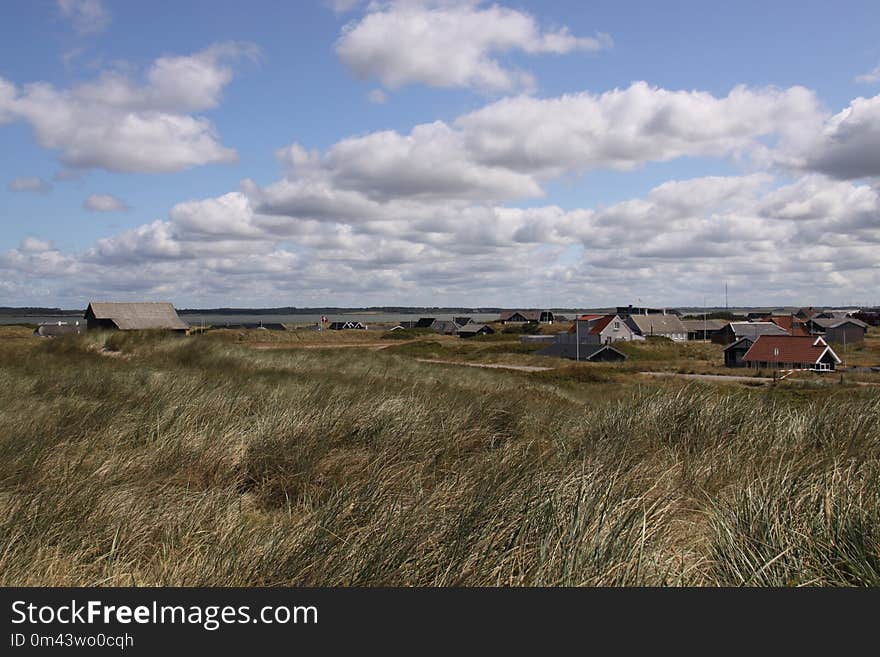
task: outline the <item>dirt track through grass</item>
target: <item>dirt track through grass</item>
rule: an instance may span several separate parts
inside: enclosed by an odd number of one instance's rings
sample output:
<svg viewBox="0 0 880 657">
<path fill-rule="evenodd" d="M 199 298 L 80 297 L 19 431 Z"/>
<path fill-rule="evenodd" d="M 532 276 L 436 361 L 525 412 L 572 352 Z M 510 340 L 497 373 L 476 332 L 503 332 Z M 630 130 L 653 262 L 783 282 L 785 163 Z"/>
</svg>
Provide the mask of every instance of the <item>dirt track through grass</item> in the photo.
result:
<svg viewBox="0 0 880 657">
<path fill-rule="evenodd" d="M 415 358 L 417 362 L 438 364 L 453 365 L 491 369 L 502 369 L 526 372 L 530 372 L 551 371 L 553 367 L 528 366 L 524 365 L 485 363 L 474 363 L 446 360 L 438 360 Z"/>
</svg>

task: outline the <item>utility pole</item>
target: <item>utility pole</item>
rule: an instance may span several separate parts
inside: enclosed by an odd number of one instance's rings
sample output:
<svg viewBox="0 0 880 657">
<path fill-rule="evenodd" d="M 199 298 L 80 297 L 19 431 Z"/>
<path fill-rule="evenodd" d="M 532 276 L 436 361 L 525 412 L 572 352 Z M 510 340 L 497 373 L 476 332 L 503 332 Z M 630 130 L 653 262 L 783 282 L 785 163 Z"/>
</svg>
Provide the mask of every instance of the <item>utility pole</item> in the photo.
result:
<svg viewBox="0 0 880 657">
<path fill-rule="evenodd" d="M 704 295 L 703 303 L 704 309 L 703 313 L 704 317 L 704 332 L 703 341 L 707 341 L 707 314 L 706 299 Z"/>
</svg>

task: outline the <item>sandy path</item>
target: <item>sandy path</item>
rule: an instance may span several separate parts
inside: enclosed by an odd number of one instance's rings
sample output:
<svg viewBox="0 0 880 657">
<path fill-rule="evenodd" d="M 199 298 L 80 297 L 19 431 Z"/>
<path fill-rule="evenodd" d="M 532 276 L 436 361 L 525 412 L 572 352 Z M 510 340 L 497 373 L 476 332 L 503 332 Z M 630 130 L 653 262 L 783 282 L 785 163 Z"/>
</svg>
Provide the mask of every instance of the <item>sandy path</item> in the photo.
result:
<svg viewBox="0 0 880 657">
<path fill-rule="evenodd" d="M 639 372 L 643 375 L 658 377 L 674 377 L 695 380 L 722 382 L 763 383 L 772 383 L 775 379 L 768 377 L 758 377 L 734 375 L 700 374 L 689 374 L 669 372 Z M 847 381 L 847 383 L 854 383 L 860 386 L 880 386 L 880 384 L 871 382 Z M 804 382 L 804 379 L 789 378 L 784 379 L 776 379 L 777 382 Z M 834 373 L 829 373 L 832 377 Z"/>
<path fill-rule="evenodd" d="M 773 378 L 732 375 L 702 374 L 690 374 L 670 372 L 649 372 L 639 372 L 643 375 L 658 377 L 674 377 L 695 380 L 702 380 L 726 382 L 748 382 L 763 383 L 772 382 Z"/>
<path fill-rule="evenodd" d="M 400 344 L 405 344 L 413 341 L 396 341 L 389 343 L 366 342 L 354 343 L 344 343 L 334 344 L 330 343 L 320 344 L 276 343 L 255 343 L 249 346 L 255 349 L 265 350 L 282 349 L 329 349 L 352 348 L 365 348 L 373 350 L 382 350 Z"/>
<path fill-rule="evenodd" d="M 521 365 L 499 364 L 469 363 L 456 361 L 424 359 L 418 358 L 415 361 L 426 363 L 444 364 L 483 368 L 512 370 L 528 372 L 535 372 L 552 370 L 552 367 L 531 366 Z"/>
</svg>

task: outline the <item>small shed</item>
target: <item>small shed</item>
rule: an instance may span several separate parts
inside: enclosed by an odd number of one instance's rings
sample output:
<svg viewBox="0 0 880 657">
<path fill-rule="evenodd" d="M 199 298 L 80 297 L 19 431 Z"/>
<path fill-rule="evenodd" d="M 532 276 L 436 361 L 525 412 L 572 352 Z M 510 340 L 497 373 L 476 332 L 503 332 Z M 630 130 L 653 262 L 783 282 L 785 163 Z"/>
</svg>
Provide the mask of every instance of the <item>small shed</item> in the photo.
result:
<svg viewBox="0 0 880 657">
<path fill-rule="evenodd" d="M 449 320 L 435 320 L 432 324 L 430 328 L 438 333 L 448 335 L 457 335 L 460 329 L 459 325 L 453 321 Z"/>
<path fill-rule="evenodd" d="M 583 343 L 578 347 L 577 343 L 562 343 L 558 342 L 534 353 L 538 355 L 592 362 L 621 362 L 626 360 L 627 356 L 609 344 L 591 344 Z"/>
<path fill-rule="evenodd" d="M 864 322 L 854 318 L 834 319 L 814 317 L 806 323 L 807 328 L 812 335 L 823 335 L 827 341 L 841 344 L 845 343 L 849 344 L 864 341 L 868 325 Z"/>
<path fill-rule="evenodd" d="M 743 359 L 745 355 L 751 347 L 756 339 L 748 337 L 743 337 L 724 348 L 724 365 L 727 367 L 746 367 L 746 364 Z"/>
<path fill-rule="evenodd" d="M 481 324 L 471 323 L 459 328 L 458 333 L 459 337 L 464 338 L 469 338 L 481 335 L 489 335 L 495 333 L 494 329 L 490 326 L 486 324 Z"/>
<path fill-rule="evenodd" d="M 867 331 L 867 324 L 859 320 L 851 318 L 840 320 L 838 322 L 827 327 L 825 333 L 825 338 L 827 342 L 838 344 L 850 344 L 864 341 Z"/>
</svg>

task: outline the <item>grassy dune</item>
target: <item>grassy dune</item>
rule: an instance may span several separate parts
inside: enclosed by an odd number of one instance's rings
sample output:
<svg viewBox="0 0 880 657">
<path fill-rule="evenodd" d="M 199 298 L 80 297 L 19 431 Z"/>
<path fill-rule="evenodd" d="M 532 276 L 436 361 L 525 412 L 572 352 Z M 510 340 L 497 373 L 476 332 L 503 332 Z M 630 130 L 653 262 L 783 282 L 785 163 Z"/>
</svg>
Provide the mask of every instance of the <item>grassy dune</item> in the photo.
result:
<svg viewBox="0 0 880 657">
<path fill-rule="evenodd" d="M 351 349 L 253 350 L 248 340 L 90 334 L 78 338 L 40 341 L 7 329 L 0 354 L 0 585 L 880 585 L 880 396 L 876 389 L 837 385 L 752 388 L 654 381 L 612 368 L 571 367 L 534 374 L 418 363 L 404 343 L 378 351 Z"/>
</svg>

